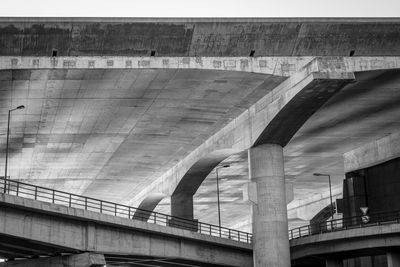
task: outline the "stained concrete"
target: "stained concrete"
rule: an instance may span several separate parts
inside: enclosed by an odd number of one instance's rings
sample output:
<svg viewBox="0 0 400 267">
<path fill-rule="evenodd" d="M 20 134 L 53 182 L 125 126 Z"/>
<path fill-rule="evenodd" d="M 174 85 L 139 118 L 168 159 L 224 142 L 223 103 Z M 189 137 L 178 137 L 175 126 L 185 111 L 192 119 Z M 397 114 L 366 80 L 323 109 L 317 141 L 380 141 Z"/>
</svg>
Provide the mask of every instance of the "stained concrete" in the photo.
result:
<svg viewBox="0 0 400 267">
<path fill-rule="evenodd" d="M 398 44 L 400 40 L 400 21 L 396 18 L 378 18 L 374 19 L 352 18 L 294 18 L 290 19 L 272 18 L 179 19 L 157 18 L 63 18 L 2 18 L 0 22 L 0 34 L 2 38 L 2 44 L 0 48 L 0 55 L 30 55 L 51 56 L 55 48 L 60 56 L 126 55 L 147 56 L 154 50 L 157 56 L 247 56 L 254 50 L 254 56 L 297 56 L 301 55 L 322 56 L 347 56 L 351 53 L 356 56 L 375 55 L 398 55 L 400 51 Z"/>
</svg>

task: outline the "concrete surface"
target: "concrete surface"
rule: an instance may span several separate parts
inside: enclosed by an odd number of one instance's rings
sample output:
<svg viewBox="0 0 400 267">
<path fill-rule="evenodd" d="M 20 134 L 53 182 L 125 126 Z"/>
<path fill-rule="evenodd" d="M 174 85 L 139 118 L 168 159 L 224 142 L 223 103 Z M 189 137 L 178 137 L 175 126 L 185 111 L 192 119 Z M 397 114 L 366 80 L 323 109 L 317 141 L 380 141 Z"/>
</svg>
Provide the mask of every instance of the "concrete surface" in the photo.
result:
<svg viewBox="0 0 400 267">
<path fill-rule="evenodd" d="M 210 70 L 162 70 L 146 69 L 161 60 L 149 59 L 150 65 L 140 69 L 101 69 L 96 60 L 108 61 L 104 58 L 93 58 L 96 62 L 94 69 L 80 69 L 69 66 L 59 70 L 40 69 L 43 60 L 39 59 L 39 69 L 32 69 L 35 57 L 19 58 L 17 66 L 30 68 L 26 70 L 2 70 L 2 99 L 6 106 L 25 104 L 28 109 L 12 113 L 10 175 L 14 178 L 41 185 L 120 202 L 127 202 L 187 155 L 197 146 L 268 92 L 286 78 L 259 74 Z M 331 173 L 334 186 L 339 186 L 344 173 L 341 154 L 369 141 L 398 129 L 396 79 L 396 72 L 355 73 L 359 82 L 338 93 L 312 116 L 284 149 L 287 182 L 294 185 L 295 204 L 327 190 L 326 183 L 311 174 L 317 171 Z M 225 158 L 231 167 L 221 172 L 221 193 L 223 222 L 228 226 L 241 225 L 249 216 L 249 207 L 242 199 L 242 187 L 247 181 L 247 154 L 238 150 L 227 150 L 208 155 L 218 162 Z M 201 164 L 193 174 L 202 169 L 202 177 L 209 175 L 198 189 L 194 198 L 194 216 L 210 223 L 216 223 L 215 173 L 210 165 L 206 168 Z M 398 59 L 391 57 L 330 58 L 331 66 L 312 66 L 313 70 L 326 71 L 344 67 L 346 71 L 361 71 L 398 68 Z M 284 69 L 284 59 L 248 59 L 250 69 L 264 64 L 262 60 L 280 65 L 276 70 Z M 158 198 L 157 202 L 164 198 L 157 210 L 170 213 L 167 195 L 153 191 L 147 198 Z M 201 96 L 197 99 L 192 99 L 199 90 L 207 92 L 215 89 L 215 94 Z M 162 88 L 160 84 L 171 75 L 170 86 Z M 249 84 L 248 95 L 243 97 L 243 82 Z M 3 108 L 2 124 L 6 125 L 7 108 Z M 188 85 L 193 88 L 183 101 L 182 97 Z M 112 58 L 115 67 L 126 62 Z M 76 57 L 77 62 L 87 62 L 91 59 Z M 11 65 L 13 57 L 8 57 L 4 62 Z M 225 100 L 227 109 L 223 111 L 220 107 Z M 306 62 L 300 58 L 297 67 Z M 63 68 L 64 64 L 61 58 L 58 64 Z M 141 202 L 131 200 L 132 204 L 137 205 Z M 197 62 L 195 56 L 188 62 Z M 214 99 L 225 91 L 222 98 Z M 157 92 L 164 92 L 157 96 L 151 97 Z M 47 57 L 45 62 L 51 62 L 51 58 Z M 241 103 L 233 108 L 232 103 Z M 236 97 L 231 87 L 235 87 Z"/>
<path fill-rule="evenodd" d="M 23 240 L 62 249 L 67 252 L 74 251 L 78 252 L 87 251 L 103 254 L 120 256 L 124 255 L 137 257 L 178 259 L 207 264 L 214 264 L 218 266 L 232 266 L 243 267 L 252 265 L 252 250 L 250 244 L 209 236 L 171 227 L 165 227 L 134 220 L 126 219 L 104 214 L 56 205 L 8 195 L 0 194 L 0 240 L 5 236 L 21 239 L 20 246 L 24 246 Z"/>
<path fill-rule="evenodd" d="M 330 172 L 334 186 L 340 185 L 343 174 L 342 153 L 399 129 L 398 91 L 395 71 L 382 71 L 399 68 L 397 37 L 398 19 L 127 19 L 42 19 L 2 18 L 0 23 L 4 44 L 0 49 L 1 97 L 0 123 L 5 129 L 7 109 L 20 104 L 26 105 L 28 109 L 13 113 L 11 128 L 12 137 L 10 173 L 13 178 L 118 202 L 147 205 L 162 200 L 157 210 L 169 213 L 169 193 L 151 192 L 146 187 L 173 169 L 192 152 L 230 122 L 237 121 L 239 116 L 316 56 L 326 56 L 309 67 L 318 72 L 355 72 L 358 82 L 337 93 L 308 120 L 284 149 L 286 181 L 294 187 L 294 203 L 303 202 L 328 190 L 322 178 L 311 177 L 313 172 Z M 235 149 L 221 153 L 218 157 L 231 163 L 231 167 L 221 172 L 222 221 L 228 226 L 248 227 L 243 224 L 249 217 L 249 205 L 242 200 L 242 187 L 247 181 L 246 151 Z M 201 183 L 194 196 L 194 217 L 216 224 L 215 175 L 210 164 L 205 167 L 192 162 L 199 168 L 177 175 L 176 180 L 187 174 L 194 174 L 202 168 Z M 51 57 L 53 50 L 57 50 L 57 57 Z M 156 52 L 155 57 L 150 56 L 151 49 Z M 304 218 L 290 218 L 290 222 Z M 4 149 L 5 139 L 0 137 Z M 251 50 L 256 52 L 250 57 Z"/>
<path fill-rule="evenodd" d="M 393 133 L 357 148 L 344 154 L 344 169 L 345 173 L 370 167 L 390 160 L 396 158 L 400 156 L 400 132 L 395 132 L 397 133 Z"/>
<path fill-rule="evenodd" d="M 0 266 L 19 267 L 101 267 L 105 266 L 106 262 L 104 258 L 104 255 L 92 253 L 81 253 L 83 254 L 70 255 L 50 257 L 34 259 L 26 260 L 9 261 L 4 263 L 0 263 Z"/>
<path fill-rule="evenodd" d="M 254 267 L 290 267 L 290 251 L 288 237 L 288 229 L 284 175 L 284 170 L 283 149 L 280 145 L 274 144 L 265 144 L 249 149 L 248 153 L 249 159 L 249 178 L 251 182 L 255 184 L 256 188 L 255 196 L 252 197 L 253 201 L 252 206 L 253 242 L 253 249 Z"/>
<path fill-rule="evenodd" d="M 0 35 L 3 36 L 0 48 L 0 55 L 30 55 L 51 56 L 53 49 L 57 50 L 59 56 L 124 55 L 147 56 L 154 50 L 157 56 L 247 56 L 254 50 L 254 56 L 297 56 L 301 55 L 322 56 L 347 56 L 353 51 L 354 56 L 377 55 L 399 55 L 400 51 L 398 44 L 400 40 L 399 28 L 400 22 L 398 18 L 294 18 L 290 19 L 272 18 L 227 18 L 223 19 L 213 18 L 171 19 L 163 18 L 26 18 L 2 18 L 0 22 Z"/>
</svg>

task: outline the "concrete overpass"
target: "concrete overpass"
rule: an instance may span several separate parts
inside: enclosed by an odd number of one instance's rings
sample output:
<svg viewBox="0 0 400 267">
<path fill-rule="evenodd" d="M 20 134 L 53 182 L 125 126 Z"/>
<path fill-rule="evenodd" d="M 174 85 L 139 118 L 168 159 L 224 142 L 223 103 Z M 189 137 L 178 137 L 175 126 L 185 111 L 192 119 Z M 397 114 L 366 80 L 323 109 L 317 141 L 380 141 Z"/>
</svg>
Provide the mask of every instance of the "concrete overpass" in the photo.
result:
<svg viewBox="0 0 400 267">
<path fill-rule="evenodd" d="M 248 182 L 247 149 L 253 168 L 264 168 L 258 162 L 259 157 L 269 157 L 257 148 L 263 146 L 279 159 L 270 166 L 280 166 L 272 176 L 279 177 L 274 185 L 276 196 L 264 200 L 279 206 L 280 226 L 286 223 L 285 192 L 285 183 L 294 189 L 294 200 L 289 205 L 293 219 L 309 220 L 313 214 L 297 214 L 296 209 L 320 201 L 327 189 L 326 183 L 312 176 L 313 172 L 330 172 L 336 187 L 344 176 L 342 154 L 362 144 L 398 130 L 398 67 L 399 19 L 80 19 L 43 19 L 3 18 L 0 22 L 1 80 L 4 126 L 8 109 L 20 104 L 28 106 L 23 113 L 13 112 L 12 125 L 10 171 L 11 178 L 118 202 L 133 204 L 152 209 L 159 203 L 158 210 L 166 209 L 181 216 L 202 218 L 216 224 L 214 169 L 221 162 L 232 166 L 221 172 L 222 223 L 227 226 L 240 225 L 249 220 L 248 204 L 241 200 L 242 187 Z M 256 193 L 254 183 L 246 186 L 254 203 L 266 196 L 260 191 Z M 279 240 L 286 240 L 286 230 L 281 228 Z M 266 240 L 265 235 L 254 230 L 256 236 Z M 288 245 L 281 248 L 288 253 Z M 249 171 L 257 176 L 258 170 Z"/>
<path fill-rule="evenodd" d="M 52 257 L 62 255 L 72 255 L 87 252 L 104 255 L 107 265 L 116 266 L 154 266 L 151 264 L 162 264 L 162 266 L 252 266 L 252 248 L 250 243 L 236 241 L 171 227 L 167 227 L 141 221 L 118 217 L 111 215 L 29 199 L 5 194 L 0 194 L 0 226 L 1 230 L 0 239 L 0 254 L 12 259 L 19 258 L 26 258 L 29 264 L 33 264 L 32 259 L 39 256 Z M 6 266 L 17 264 L 23 265 L 24 261 L 9 261 Z M 40 266 L 56 266 L 47 263 Z"/>
</svg>

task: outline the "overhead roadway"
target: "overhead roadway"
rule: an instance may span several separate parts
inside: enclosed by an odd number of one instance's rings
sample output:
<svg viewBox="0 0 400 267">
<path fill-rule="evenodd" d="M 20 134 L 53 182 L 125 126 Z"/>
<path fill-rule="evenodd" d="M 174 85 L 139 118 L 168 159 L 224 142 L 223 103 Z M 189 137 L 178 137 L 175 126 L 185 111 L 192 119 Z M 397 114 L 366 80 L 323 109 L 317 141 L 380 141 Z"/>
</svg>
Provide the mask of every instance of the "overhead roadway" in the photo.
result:
<svg viewBox="0 0 400 267">
<path fill-rule="evenodd" d="M 295 206 L 310 198 L 328 190 L 327 181 L 311 175 L 315 172 L 331 173 L 334 188 L 339 188 L 344 174 L 342 154 L 363 144 L 398 130 L 400 125 L 400 95 L 397 65 L 382 66 L 390 70 L 363 71 L 377 68 L 384 57 L 399 55 L 400 20 L 396 19 L 140 19 L 0 18 L 0 52 L 2 69 L 0 73 L 0 128 L 6 129 L 8 109 L 23 104 L 27 109 L 12 113 L 11 132 L 10 177 L 15 179 L 117 202 L 139 205 L 139 197 L 150 190 L 148 186 L 174 168 L 213 135 L 217 133 L 317 56 L 332 57 L 343 57 L 350 62 L 361 57 L 376 57 L 363 61 L 376 66 L 359 64 L 355 76 L 357 82 L 345 87 L 329 99 L 298 131 L 284 149 L 286 181 L 293 184 L 295 200 L 290 205 Z M 242 200 L 242 189 L 248 178 L 247 151 L 236 151 L 224 161 L 232 166 L 220 172 L 221 183 L 222 221 L 224 225 L 241 227 L 248 215 L 248 204 Z M 194 199 L 195 217 L 207 222 L 216 223 L 216 204 L 215 173 L 211 172 L 198 189 Z M 168 202 L 161 202 L 157 209 L 169 212 Z M 5 152 L 6 136 L 0 136 L 1 150 Z"/>
</svg>

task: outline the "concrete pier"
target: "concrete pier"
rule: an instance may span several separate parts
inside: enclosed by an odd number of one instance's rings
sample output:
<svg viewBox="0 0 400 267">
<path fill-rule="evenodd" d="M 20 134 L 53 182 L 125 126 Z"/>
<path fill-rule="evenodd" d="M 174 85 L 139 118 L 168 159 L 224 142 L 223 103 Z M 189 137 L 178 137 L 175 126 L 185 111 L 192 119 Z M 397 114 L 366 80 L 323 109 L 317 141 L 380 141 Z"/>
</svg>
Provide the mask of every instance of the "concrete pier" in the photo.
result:
<svg viewBox="0 0 400 267">
<path fill-rule="evenodd" d="M 256 195 L 257 203 L 253 203 L 252 210 L 254 242 L 253 249 L 254 267 L 290 267 L 290 254 L 288 236 L 287 212 L 285 193 L 283 150 L 281 146 L 273 144 L 267 144 L 249 149 L 248 153 L 249 163 L 249 175 L 252 182 L 256 183 L 257 190 Z"/>
</svg>

